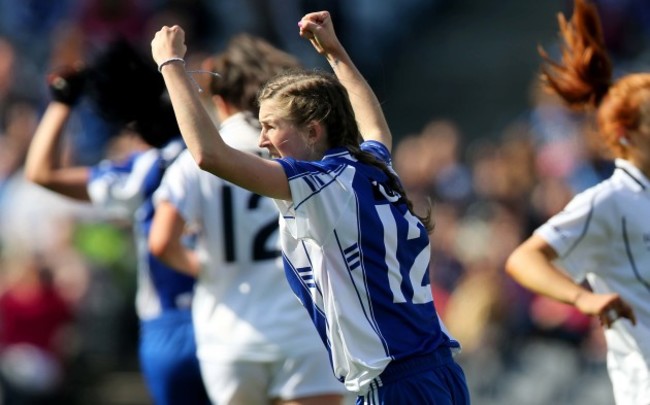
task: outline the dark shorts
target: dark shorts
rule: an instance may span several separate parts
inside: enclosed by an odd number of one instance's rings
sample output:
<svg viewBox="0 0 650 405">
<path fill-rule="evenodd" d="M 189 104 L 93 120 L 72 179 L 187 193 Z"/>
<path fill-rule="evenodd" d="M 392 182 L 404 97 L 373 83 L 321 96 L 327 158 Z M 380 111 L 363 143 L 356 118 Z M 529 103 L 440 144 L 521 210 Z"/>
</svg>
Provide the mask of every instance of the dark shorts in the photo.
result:
<svg viewBox="0 0 650 405">
<path fill-rule="evenodd" d="M 433 353 L 422 356 L 391 362 L 383 373 L 372 382 L 369 392 L 365 395 L 357 398 L 356 405 L 466 405 L 470 403 L 469 394 L 463 370 L 453 359 L 450 349 L 443 346 Z"/>
</svg>

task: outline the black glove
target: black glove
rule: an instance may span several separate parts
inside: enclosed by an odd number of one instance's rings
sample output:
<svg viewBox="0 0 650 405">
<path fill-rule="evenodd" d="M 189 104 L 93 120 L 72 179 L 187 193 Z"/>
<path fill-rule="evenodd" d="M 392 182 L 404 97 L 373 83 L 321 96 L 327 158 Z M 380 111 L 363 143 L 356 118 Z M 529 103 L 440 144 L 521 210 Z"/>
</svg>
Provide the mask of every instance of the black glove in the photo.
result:
<svg viewBox="0 0 650 405">
<path fill-rule="evenodd" d="M 57 69 L 48 74 L 47 80 L 52 98 L 57 101 L 71 106 L 77 103 L 84 90 L 87 74 L 84 69 L 77 68 L 69 66 Z"/>
</svg>

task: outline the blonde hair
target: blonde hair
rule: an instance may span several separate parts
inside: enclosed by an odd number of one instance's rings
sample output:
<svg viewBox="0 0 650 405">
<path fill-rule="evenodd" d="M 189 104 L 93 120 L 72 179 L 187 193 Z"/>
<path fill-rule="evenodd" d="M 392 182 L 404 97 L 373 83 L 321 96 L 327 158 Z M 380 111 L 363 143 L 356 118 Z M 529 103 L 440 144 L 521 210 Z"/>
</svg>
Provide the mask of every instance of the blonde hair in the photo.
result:
<svg viewBox="0 0 650 405">
<path fill-rule="evenodd" d="M 334 75 L 320 71 L 292 70 L 279 75 L 270 80 L 260 91 L 258 97 L 259 102 L 266 100 L 273 100 L 289 122 L 299 127 L 303 126 L 312 121 L 317 121 L 324 125 L 327 130 L 329 147 L 344 147 L 356 158 L 363 163 L 377 167 L 385 173 L 389 180 L 390 187 L 402 195 L 411 213 L 417 216 L 429 232 L 433 230 L 430 212 L 423 216 L 418 216 L 414 211 L 412 202 L 408 198 L 404 189 L 394 171 L 372 154 L 361 149 L 360 144 L 362 139 L 351 103 L 346 89 Z"/>
</svg>

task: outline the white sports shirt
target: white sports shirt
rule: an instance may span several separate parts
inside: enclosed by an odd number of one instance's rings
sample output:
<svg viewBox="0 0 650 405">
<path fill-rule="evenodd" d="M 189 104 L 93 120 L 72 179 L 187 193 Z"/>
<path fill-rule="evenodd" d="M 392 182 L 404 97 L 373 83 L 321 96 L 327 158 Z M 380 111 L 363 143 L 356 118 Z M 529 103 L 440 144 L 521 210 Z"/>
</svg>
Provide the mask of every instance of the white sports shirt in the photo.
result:
<svg viewBox="0 0 650 405">
<path fill-rule="evenodd" d="M 167 200 L 177 208 L 189 226 L 198 232 L 196 248 L 203 267 L 198 280 L 192 305 L 199 360 L 206 361 L 248 360 L 253 361 L 275 361 L 290 355 L 298 355 L 324 350 L 309 318 L 292 292 L 282 271 L 278 237 L 278 212 L 271 199 L 264 198 L 236 186 L 200 169 L 186 150 L 167 170 L 161 186 L 155 194 L 155 201 Z M 251 114 L 240 113 L 221 123 L 220 132 L 225 142 L 238 149 L 262 155 L 269 154 L 257 147 L 260 130 Z"/>
<path fill-rule="evenodd" d="M 608 350 L 608 367 L 617 404 L 647 404 L 650 397 L 650 181 L 641 171 L 626 160 L 616 159 L 616 171 L 610 178 L 575 196 L 565 209 L 535 231 L 558 252 L 558 264 L 563 268 L 577 281 L 581 281 L 586 277 L 594 291 L 600 293 L 617 293 L 633 307 L 637 322 L 636 326 L 626 319 L 617 320 L 611 328 L 605 331 Z"/>
<path fill-rule="evenodd" d="M 443 345 L 454 349 L 460 345 L 446 334 L 434 308 L 428 273 L 430 254 L 430 246 L 427 232 L 420 221 L 409 212 L 403 198 L 391 189 L 384 171 L 359 162 L 344 148 L 331 149 L 319 162 L 308 162 L 287 158 L 279 159 L 287 175 L 293 202 L 274 200 L 281 212 L 281 239 L 287 277 L 294 291 L 308 311 L 329 351 L 335 376 L 344 382 L 349 391 L 365 394 L 374 378 L 380 375 L 391 361 L 421 356 L 433 352 Z M 360 147 L 390 165 L 390 155 L 385 145 L 369 140 Z"/>
</svg>

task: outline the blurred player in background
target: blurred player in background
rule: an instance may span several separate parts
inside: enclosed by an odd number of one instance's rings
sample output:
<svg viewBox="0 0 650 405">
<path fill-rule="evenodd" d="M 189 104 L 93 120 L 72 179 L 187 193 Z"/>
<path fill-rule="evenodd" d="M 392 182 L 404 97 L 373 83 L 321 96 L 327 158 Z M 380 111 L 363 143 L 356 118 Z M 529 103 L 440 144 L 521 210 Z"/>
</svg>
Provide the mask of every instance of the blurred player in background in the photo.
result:
<svg viewBox="0 0 650 405">
<path fill-rule="evenodd" d="M 604 327 L 608 350 L 607 364 L 617 404 L 650 404 L 650 104 L 650 73 L 627 74 L 614 81 L 612 77 L 612 65 L 605 49 L 600 21 L 596 8 L 586 0 L 576 0 L 573 15 L 569 22 L 560 14 L 559 21 L 564 44 L 561 62 L 554 62 L 545 52 L 541 52 L 545 62 L 543 78 L 549 90 L 558 95 L 571 107 L 595 114 L 599 133 L 615 157 L 616 169 L 610 178 L 574 197 L 565 208 L 535 231 L 532 236 L 517 248 L 508 259 L 506 270 L 519 283 L 535 292 L 575 306 L 583 313 L 599 317 Z M 591 289 L 584 288 L 581 282 L 586 278 Z"/>
<path fill-rule="evenodd" d="M 138 255 L 136 308 L 140 323 L 139 355 L 141 368 L 150 392 L 156 404 L 208 404 L 208 399 L 200 376 L 190 309 L 195 279 L 178 272 L 160 262 L 148 252 L 147 239 L 154 212 L 152 196 L 160 183 L 165 169 L 185 148 L 170 105 L 163 97 L 164 86 L 155 67 L 149 63 L 126 41 L 118 40 L 111 44 L 89 68 L 71 67 L 54 72 L 49 79 L 53 97 L 40 122 L 29 149 L 25 169 L 28 179 L 60 194 L 97 205 L 133 222 Z M 93 167 L 61 167 L 60 149 L 66 124 L 72 113 L 73 107 L 82 95 L 90 97 L 99 112 L 108 122 L 138 135 L 140 148 L 122 161 L 104 161 Z"/>
</svg>

